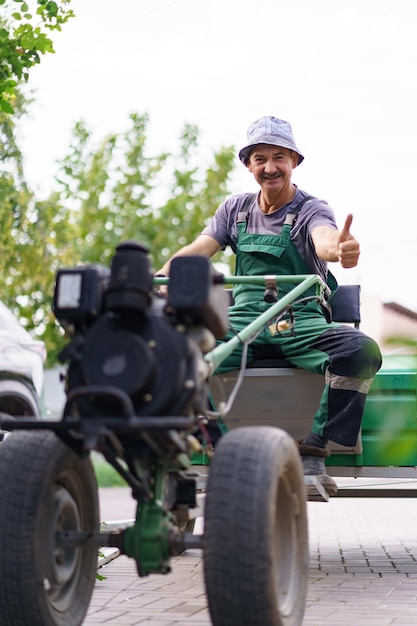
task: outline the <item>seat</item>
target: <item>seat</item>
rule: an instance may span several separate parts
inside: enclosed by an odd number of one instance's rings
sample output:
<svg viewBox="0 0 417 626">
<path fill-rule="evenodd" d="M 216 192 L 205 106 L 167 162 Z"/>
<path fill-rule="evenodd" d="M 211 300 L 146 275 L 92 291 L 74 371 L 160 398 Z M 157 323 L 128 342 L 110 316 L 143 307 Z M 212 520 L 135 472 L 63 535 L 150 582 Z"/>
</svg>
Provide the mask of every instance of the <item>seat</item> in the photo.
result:
<svg viewBox="0 0 417 626">
<path fill-rule="evenodd" d="M 360 305 L 360 295 L 361 289 L 360 285 L 355 284 L 353 285 L 340 285 L 330 301 L 330 305 L 332 310 L 332 317 L 333 321 L 344 323 L 351 323 L 357 328 L 359 328 L 361 320 Z"/>
</svg>

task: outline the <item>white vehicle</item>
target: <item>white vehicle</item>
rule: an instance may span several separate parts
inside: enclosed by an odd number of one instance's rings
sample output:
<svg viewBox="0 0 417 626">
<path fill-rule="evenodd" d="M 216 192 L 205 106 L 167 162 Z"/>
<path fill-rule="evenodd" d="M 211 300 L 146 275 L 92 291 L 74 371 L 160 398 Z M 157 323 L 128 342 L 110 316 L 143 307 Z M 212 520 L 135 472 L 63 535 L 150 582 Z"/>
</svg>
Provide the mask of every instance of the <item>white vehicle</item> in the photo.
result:
<svg viewBox="0 0 417 626">
<path fill-rule="evenodd" d="M 43 366 L 46 354 L 45 346 L 43 342 L 32 338 L 30 334 L 24 329 L 9 309 L 0 302 L 0 413 L 12 416 L 40 417 L 44 371 Z M 0 430 L 0 442 L 3 437 Z"/>
</svg>

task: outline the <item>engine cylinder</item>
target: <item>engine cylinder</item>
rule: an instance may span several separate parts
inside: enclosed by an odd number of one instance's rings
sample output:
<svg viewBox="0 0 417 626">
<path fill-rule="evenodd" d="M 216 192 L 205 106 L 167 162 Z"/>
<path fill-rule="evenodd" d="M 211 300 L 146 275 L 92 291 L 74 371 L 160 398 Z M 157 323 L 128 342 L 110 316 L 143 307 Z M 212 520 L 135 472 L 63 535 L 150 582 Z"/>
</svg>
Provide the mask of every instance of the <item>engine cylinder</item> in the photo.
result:
<svg viewBox="0 0 417 626">
<path fill-rule="evenodd" d="M 148 254 L 148 249 L 145 245 L 135 241 L 128 241 L 122 243 L 116 248 L 116 252 L 112 260 L 109 289 L 106 298 L 106 309 L 115 311 L 132 310 L 140 312 L 144 312 L 148 307 L 151 301 L 153 284 L 153 275 L 150 268 L 150 262 Z"/>
</svg>

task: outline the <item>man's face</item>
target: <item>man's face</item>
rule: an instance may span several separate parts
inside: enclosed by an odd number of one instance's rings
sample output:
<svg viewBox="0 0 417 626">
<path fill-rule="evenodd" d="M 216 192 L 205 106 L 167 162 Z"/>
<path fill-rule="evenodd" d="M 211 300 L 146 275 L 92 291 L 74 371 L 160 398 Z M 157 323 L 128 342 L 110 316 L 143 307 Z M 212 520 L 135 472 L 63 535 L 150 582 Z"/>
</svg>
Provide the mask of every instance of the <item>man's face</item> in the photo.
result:
<svg viewBox="0 0 417 626">
<path fill-rule="evenodd" d="M 253 149 L 250 155 L 247 167 L 263 190 L 268 191 L 280 191 L 288 187 L 291 183 L 292 170 L 298 165 L 298 156 L 294 151 L 281 147 L 260 144 Z"/>
</svg>

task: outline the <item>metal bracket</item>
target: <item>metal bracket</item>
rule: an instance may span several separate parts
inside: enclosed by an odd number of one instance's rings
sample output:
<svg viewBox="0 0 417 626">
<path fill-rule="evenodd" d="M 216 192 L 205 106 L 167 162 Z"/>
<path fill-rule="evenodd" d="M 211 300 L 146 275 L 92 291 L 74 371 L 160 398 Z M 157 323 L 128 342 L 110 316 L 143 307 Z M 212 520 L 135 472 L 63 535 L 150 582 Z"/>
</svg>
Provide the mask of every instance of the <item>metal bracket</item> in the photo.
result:
<svg viewBox="0 0 417 626">
<path fill-rule="evenodd" d="M 275 275 L 265 275 L 265 284 L 264 301 L 269 303 L 273 303 L 278 301 L 278 290 L 277 283 Z"/>
</svg>

